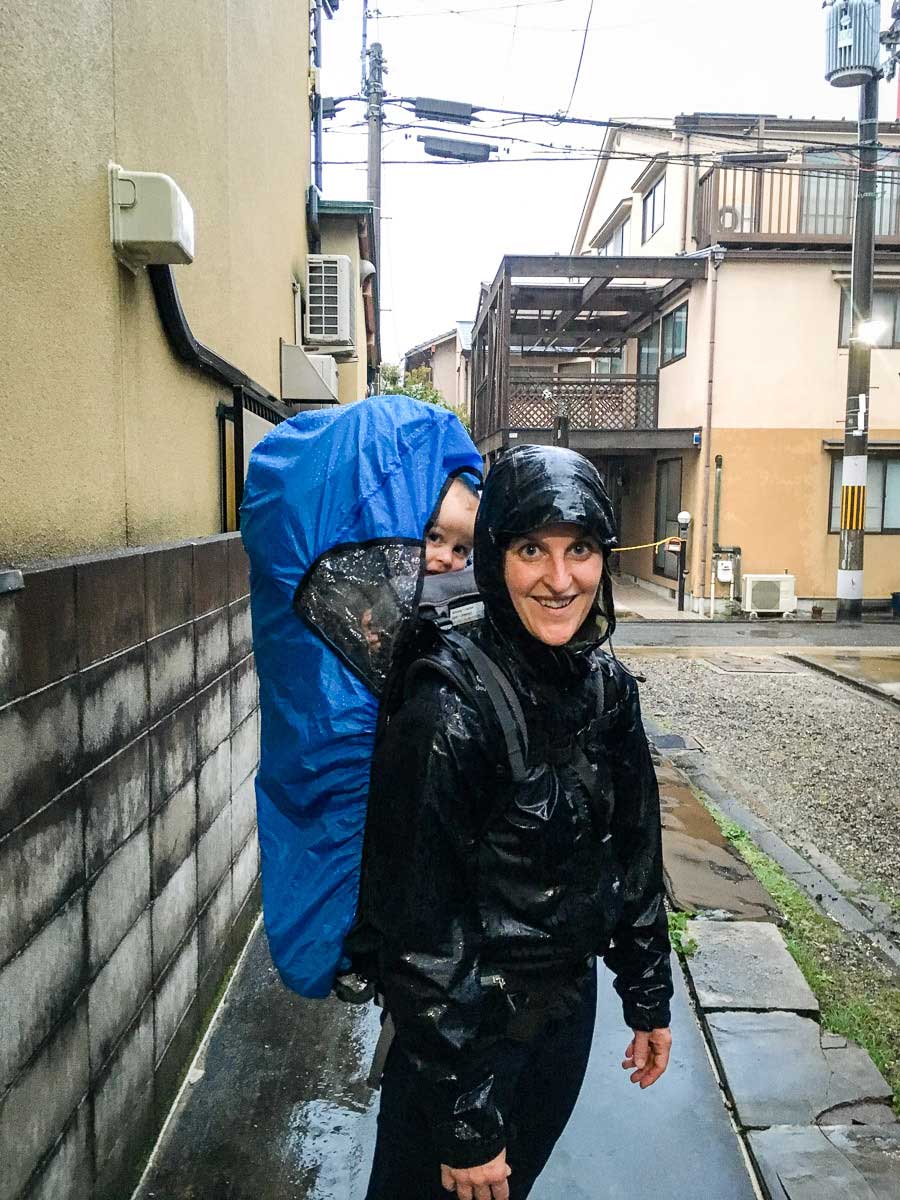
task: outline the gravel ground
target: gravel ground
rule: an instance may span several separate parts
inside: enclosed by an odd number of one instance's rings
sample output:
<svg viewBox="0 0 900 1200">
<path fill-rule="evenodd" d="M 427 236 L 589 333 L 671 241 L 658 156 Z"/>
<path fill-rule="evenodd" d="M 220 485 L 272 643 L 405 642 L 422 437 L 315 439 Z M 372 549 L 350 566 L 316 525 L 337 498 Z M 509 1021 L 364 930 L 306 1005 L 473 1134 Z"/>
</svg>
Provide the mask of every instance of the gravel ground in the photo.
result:
<svg viewBox="0 0 900 1200">
<path fill-rule="evenodd" d="M 803 667 L 797 674 L 723 674 L 698 659 L 660 654 L 643 654 L 630 648 L 621 655 L 624 662 L 648 678 L 641 688 L 643 710 L 675 733 L 692 735 L 744 784 L 749 801 L 790 844 L 812 843 L 870 888 L 874 885 L 900 902 L 900 710 Z"/>
</svg>

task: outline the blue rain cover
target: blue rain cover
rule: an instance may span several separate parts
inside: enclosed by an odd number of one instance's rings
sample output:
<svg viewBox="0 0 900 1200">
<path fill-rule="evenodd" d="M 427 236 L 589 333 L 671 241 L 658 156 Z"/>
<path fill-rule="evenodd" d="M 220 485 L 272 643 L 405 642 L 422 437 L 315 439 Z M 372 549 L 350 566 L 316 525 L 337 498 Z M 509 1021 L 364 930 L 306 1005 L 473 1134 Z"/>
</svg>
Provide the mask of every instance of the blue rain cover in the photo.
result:
<svg viewBox="0 0 900 1200">
<path fill-rule="evenodd" d="M 286 985 L 306 997 L 327 997 L 343 958 L 342 945 L 356 913 L 367 800 L 379 702 L 396 638 L 415 616 L 424 568 L 424 531 L 449 477 L 463 470 L 481 476 L 481 458 L 455 414 L 404 396 L 387 396 L 294 417 L 273 429 L 252 451 L 241 511 L 241 534 L 251 562 L 251 609 L 262 722 L 260 765 L 256 783 L 265 924 L 272 956 Z"/>
</svg>

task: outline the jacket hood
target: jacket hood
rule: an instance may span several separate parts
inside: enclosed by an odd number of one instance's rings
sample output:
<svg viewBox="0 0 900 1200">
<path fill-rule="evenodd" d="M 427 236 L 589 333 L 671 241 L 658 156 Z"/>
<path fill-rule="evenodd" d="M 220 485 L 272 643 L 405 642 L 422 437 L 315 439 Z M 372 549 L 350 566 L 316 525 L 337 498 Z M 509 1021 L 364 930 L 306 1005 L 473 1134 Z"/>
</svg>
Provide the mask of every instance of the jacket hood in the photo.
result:
<svg viewBox="0 0 900 1200">
<path fill-rule="evenodd" d="M 612 505 L 597 469 L 581 454 L 562 448 L 522 445 L 506 453 L 491 470 L 486 481 L 475 528 L 474 551 L 476 581 L 492 623 L 531 655 L 540 647 L 554 657 L 565 656 L 598 646 L 612 635 L 616 625 L 607 554 L 618 542 Z M 605 561 L 597 598 L 584 627 L 566 647 L 553 651 L 526 631 L 514 609 L 504 578 L 504 553 L 513 538 L 562 522 L 577 525 L 598 541 L 604 551 Z"/>
</svg>

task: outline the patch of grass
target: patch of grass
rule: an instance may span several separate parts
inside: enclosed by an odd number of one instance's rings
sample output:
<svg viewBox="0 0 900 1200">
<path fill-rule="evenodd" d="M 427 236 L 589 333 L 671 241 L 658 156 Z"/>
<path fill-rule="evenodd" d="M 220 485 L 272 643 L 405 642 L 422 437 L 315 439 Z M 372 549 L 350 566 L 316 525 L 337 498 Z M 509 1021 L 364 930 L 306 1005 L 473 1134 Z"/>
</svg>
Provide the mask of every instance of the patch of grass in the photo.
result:
<svg viewBox="0 0 900 1200">
<path fill-rule="evenodd" d="M 733 844 L 775 902 L 785 920 L 783 931 L 786 944 L 819 1002 L 823 1027 L 863 1045 L 893 1090 L 893 1107 L 900 1116 L 900 985 L 871 956 L 860 940 L 847 935 L 835 922 L 824 916 L 774 861 L 761 851 L 747 834 L 701 793 L 700 797 L 727 838 Z"/>
<path fill-rule="evenodd" d="M 871 881 L 867 886 L 872 893 L 889 906 L 894 916 L 900 917 L 900 894 L 893 891 L 883 885 Z"/>
<path fill-rule="evenodd" d="M 684 912 L 669 910 L 668 915 L 668 927 L 670 940 L 673 948 L 681 957 L 690 957 L 697 951 L 697 943 L 694 939 L 687 936 L 687 923 L 691 916 Z"/>
</svg>

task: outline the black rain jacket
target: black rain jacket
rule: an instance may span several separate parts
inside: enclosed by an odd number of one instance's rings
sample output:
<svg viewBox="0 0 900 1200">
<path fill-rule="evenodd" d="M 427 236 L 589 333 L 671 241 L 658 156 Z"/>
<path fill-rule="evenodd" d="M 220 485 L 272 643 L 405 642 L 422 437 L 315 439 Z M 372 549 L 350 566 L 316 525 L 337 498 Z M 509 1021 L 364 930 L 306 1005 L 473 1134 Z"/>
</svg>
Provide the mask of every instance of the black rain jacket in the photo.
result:
<svg viewBox="0 0 900 1200">
<path fill-rule="evenodd" d="M 476 527 L 476 577 L 487 615 L 471 632 L 472 639 L 506 673 L 522 705 L 529 736 L 528 777 L 513 784 L 500 724 L 477 675 L 452 646 L 440 640 L 409 676 L 405 694 L 383 729 L 373 768 L 360 915 L 377 936 L 380 985 L 397 1028 L 397 1046 L 416 1066 L 420 1102 L 429 1115 L 440 1160 L 461 1169 L 494 1159 L 507 1143 L 502 1117 L 493 1100 L 494 1079 L 481 1062 L 486 1045 L 503 1033 L 509 1010 L 499 980 L 520 994 L 534 988 L 544 996 L 584 973 L 587 958 L 600 954 L 615 975 L 627 1025 L 643 1031 L 668 1025 L 672 982 L 663 888 L 658 790 L 641 719 L 636 684 L 617 661 L 596 648 L 614 625 L 610 580 L 605 570 L 595 610 L 573 644 L 554 650 L 528 635 L 516 616 L 503 579 L 503 554 L 512 536 L 559 522 L 576 522 L 608 548 L 616 541 L 611 508 L 597 471 L 577 453 L 521 446 L 502 458 L 489 475 Z M 576 740 L 595 769 L 597 784 L 590 790 L 571 760 Z"/>
</svg>

